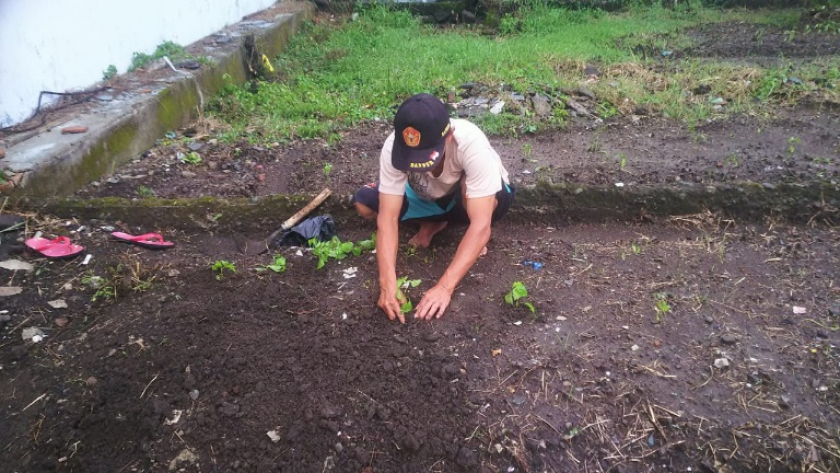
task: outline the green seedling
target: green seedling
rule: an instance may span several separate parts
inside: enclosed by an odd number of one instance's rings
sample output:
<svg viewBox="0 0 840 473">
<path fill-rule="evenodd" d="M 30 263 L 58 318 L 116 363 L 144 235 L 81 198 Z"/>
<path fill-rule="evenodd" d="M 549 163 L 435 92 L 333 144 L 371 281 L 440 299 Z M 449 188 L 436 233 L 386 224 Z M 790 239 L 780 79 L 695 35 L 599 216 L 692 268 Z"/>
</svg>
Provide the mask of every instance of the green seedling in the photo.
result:
<svg viewBox="0 0 840 473">
<path fill-rule="evenodd" d="M 413 302 L 407 297 L 406 292 L 409 288 L 415 288 L 421 283 L 421 279 L 416 279 L 410 280 L 405 276 L 404 276 L 397 279 L 397 298 L 401 305 L 400 307 L 401 313 L 405 314 L 413 310 Z"/>
<path fill-rule="evenodd" d="M 619 156 L 619 170 L 623 172 L 625 168 L 627 163 L 626 155 L 622 152 Z"/>
<path fill-rule="evenodd" d="M 270 270 L 276 273 L 280 273 L 285 272 L 287 268 L 286 264 L 287 264 L 286 258 L 281 255 L 275 255 L 272 264 L 266 265 L 259 265 L 256 269 L 257 272 L 263 272 L 267 270 Z"/>
<path fill-rule="evenodd" d="M 525 143 L 522 147 L 522 151 L 524 155 L 524 156 L 528 157 L 532 154 L 533 150 L 533 146 L 529 143 Z"/>
<path fill-rule="evenodd" d="M 326 178 L 329 180 L 331 171 L 332 169 L 332 164 L 330 163 L 326 163 L 323 168 L 323 172 Z"/>
<path fill-rule="evenodd" d="M 156 197 L 156 193 L 152 188 L 145 186 L 139 186 L 137 190 L 137 194 L 142 198 L 149 198 Z"/>
<path fill-rule="evenodd" d="M 103 71 L 103 81 L 107 81 L 111 79 L 117 75 L 118 71 L 115 65 L 112 64 L 107 67 L 105 71 Z"/>
<path fill-rule="evenodd" d="M 201 156 L 195 151 L 191 151 L 185 155 L 182 159 L 184 163 L 194 165 L 201 164 L 202 160 Z"/>
<path fill-rule="evenodd" d="M 221 281 L 225 276 L 225 272 L 236 273 L 236 269 L 234 264 L 228 261 L 224 260 L 217 260 L 212 264 L 211 268 L 214 273 L 217 280 Z"/>
<path fill-rule="evenodd" d="M 670 312 L 671 308 L 667 300 L 668 296 L 667 293 L 659 292 L 654 295 L 655 308 L 654 323 L 661 323 L 664 318 L 664 316 Z"/>
<path fill-rule="evenodd" d="M 115 298 L 116 294 L 116 290 L 113 286 L 108 284 L 108 281 L 100 276 L 92 275 L 87 275 L 82 278 L 81 283 L 96 291 L 92 297 L 91 301 L 105 300 Z"/>
<path fill-rule="evenodd" d="M 349 242 L 343 242 L 335 235 L 331 240 L 324 242 L 319 241 L 315 238 L 309 239 L 308 244 L 312 249 L 312 253 L 318 257 L 317 269 L 321 269 L 330 259 L 341 260 L 350 255 L 359 256 L 365 251 L 369 251 L 375 249 L 375 232 L 370 239 L 361 241 L 357 243 Z"/>
<path fill-rule="evenodd" d="M 519 307 L 520 303 L 527 308 L 533 313 L 535 313 L 535 307 L 532 303 L 522 300 L 528 296 L 528 292 L 526 287 L 521 281 L 517 281 L 512 284 L 511 291 L 504 295 L 504 299 L 507 304 L 513 307 Z"/>
<path fill-rule="evenodd" d="M 787 149 L 788 155 L 793 155 L 796 149 L 796 145 L 797 145 L 802 141 L 797 137 L 791 136 L 793 137 L 788 138 L 787 143 L 788 141 L 788 147 Z"/>
</svg>

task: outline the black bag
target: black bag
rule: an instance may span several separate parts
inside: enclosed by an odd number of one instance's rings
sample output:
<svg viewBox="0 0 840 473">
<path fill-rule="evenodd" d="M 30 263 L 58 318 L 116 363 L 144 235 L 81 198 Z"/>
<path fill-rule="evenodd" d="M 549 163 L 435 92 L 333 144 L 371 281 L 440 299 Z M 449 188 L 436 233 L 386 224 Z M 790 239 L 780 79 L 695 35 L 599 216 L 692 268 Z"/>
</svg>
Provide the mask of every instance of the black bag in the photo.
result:
<svg viewBox="0 0 840 473">
<path fill-rule="evenodd" d="M 306 246 L 310 239 L 315 238 L 319 241 L 329 241 L 335 234 L 335 225 L 333 219 L 327 214 L 322 216 L 312 217 L 305 220 L 281 235 L 276 242 L 272 244 L 272 249 L 281 246 Z"/>
</svg>

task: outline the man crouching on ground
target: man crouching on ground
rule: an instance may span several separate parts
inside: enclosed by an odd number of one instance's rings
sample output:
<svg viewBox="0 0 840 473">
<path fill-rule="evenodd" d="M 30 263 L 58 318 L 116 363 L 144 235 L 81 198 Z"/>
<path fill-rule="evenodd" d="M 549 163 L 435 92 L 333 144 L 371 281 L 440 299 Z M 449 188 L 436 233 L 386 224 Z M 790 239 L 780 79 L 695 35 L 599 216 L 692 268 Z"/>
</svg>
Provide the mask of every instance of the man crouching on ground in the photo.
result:
<svg viewBox="0 0 840 473">
<path fill-rule="evenodd" d="M 418 94 L 407 99 L 399 108 L 394 119 L 394 131 L 386 140 L 381 151 L 379 183 L 362 187 L 355 195 L 355 206 L 362 217 L 377 220 L 376 247 L 380 286 L 378 305 L 392 321 L 396 318 L 406 323 L 397 298 L 396 263 L 398 244 L 398 226 L 400 221 L 419 221 L 419 232 L 408 241 L 410 245 L 427 248 L 433 237 L 453 221 L 468 221 L 469 225 L 451 262 L 435 286 L 425 293 L 416 308 L 415 317 L 424 321 L 441 317 L 450 303 L 454 289 L 479 257 L 487 253 L 486 246 L 491 236 L 491 224 L 503 216 L 513 202 L 514 190 L 510 184 L 508 174 L 484 133 L 472 123 L 461 119 L 450 119 L 445 105 L 437 98 L 428 94 Z"/>
</svg>

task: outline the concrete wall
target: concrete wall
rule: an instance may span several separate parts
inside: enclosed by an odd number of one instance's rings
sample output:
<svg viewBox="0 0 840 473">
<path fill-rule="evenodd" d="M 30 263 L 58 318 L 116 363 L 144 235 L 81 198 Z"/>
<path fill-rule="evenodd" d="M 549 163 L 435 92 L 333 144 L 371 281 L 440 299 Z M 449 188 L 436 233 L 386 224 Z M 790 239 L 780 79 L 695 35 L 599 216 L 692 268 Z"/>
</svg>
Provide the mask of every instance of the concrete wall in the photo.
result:
<svg viewBox="0 0 840 473">
<path fill-rule="evenodd" d="M 134 52 L 153 53 L 158 44 L 168 40 L 185 46 L 230 24 L 240 21 L 242 17 L 273 5 L 275 0 L 81 0 L 66 1 L 45 0 L 0 0 L 0 127 L 12 125 L 29 117 L 37 106 L 39 91 L 44 90 L 62 92 L 87 88 L 102 79 L 103 72 L 113 63 L 121 73 L 127 70 Z"/>
</svg>

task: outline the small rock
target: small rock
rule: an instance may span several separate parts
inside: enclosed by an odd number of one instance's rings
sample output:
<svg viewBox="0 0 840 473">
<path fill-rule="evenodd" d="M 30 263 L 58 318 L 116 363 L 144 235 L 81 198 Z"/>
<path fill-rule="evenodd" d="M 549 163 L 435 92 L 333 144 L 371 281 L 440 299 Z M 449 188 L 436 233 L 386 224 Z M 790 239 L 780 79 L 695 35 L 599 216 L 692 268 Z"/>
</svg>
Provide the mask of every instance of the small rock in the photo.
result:
<svg viewBox="0 0 840 473">
<path fill-rule="evenodd" d="M 0 288 L 0 297 L 4 297 L 17 295 L 22 292 L 22 287 L 14 286 L 4 286 Z"/>
<path fill-rule="evenodd" d="M 197 60 L 191 59 L 186 59 L 188 60 L 181 61 L 175 64 L 175 68 L 184 69 L 193 70 L 198 69 L 202 66 Z"/>
<path fill-rule="evenodd" d="M 89 387 L 93 387 L 94 386 L 98 383 L 98 379 L 92 376 L 90 376 L 85 380 L 85 384 Z"/>
<path fill-rule="evenodd" d="M 579 87 L 576 91 L 578 94 L 586 97 L 593 101 L 596 100 L 596 96 L 592 91 L 585 87 Z"/>
<path fill-rule="evenodd" d="M 54 321 L 54 322 L 58 327 L 62 327 L 66 326 L 69 322 L 69 319 L 66 317 L 60 316 L 62 317 L 57 317 Z"/>
<path fill-rule="evenodd" d="M 193 401 L 197 400 L 199 396 L 199 392 L 197 389 L 193 389 L 193 390 L 189 392 L 189 396 Z"/>
<path fill-rule="evenodd" d="M 714 318 L 710 315 L 706 315 L 704 318 L 704 319 L 707 324 L 711 324 L 714 323 Z"/>
<path fill-rule="evenodd" d="M 197 174 L 193 172 L 189 171 L 182 171 L 181 174 L 182 177 L 187 178 L 193 178 L 197 176 Z"/>
<path fill-rule="evenodd" d="M 0 268 L 2 268 L 13 271 L 22 271 L 31 272 L 34 270 L 34 266 L 32 264 L 22 261 L 14 259 L 11 259 L 0 262 Z"/>
<path fill-rule="evenodd" d="M 828 310 L 829 315 L 833 317 L 837 317 L 840 316 L 840 304 L 836 304 L 831 306 Z"/>
<path fill-rule="evenodd" d="M 343 450 L 344 448 L 341 442 L 337 442 L 334 447 L 336 452 L 340 454 Z"/>
<path fill-rule="evenodd" d="M 551 114 L 552 110 L 549 98 L 545 96 L 539 94 L 535 94 L 531 99 L 535 114 L 539 116 L 547 116 Z"/>
<path fill-rule="evenodd" d="M 817 330 L 817 337 L 823 339 L 828 339 L 829 337 L 828 333 L 824 330 L 820 329 L 821 330 Z"/>
<path fill-rule="evenodd" d="M 59 300 L 48 301 L 48 305 L 53 308 L 56 309 L 65 309 L 69 307 L 64 299 L 57 299 Z"/>
<path fill-rule="evenodd" d="M 525 396 L 521 394 L 516 394 L 518 395 L 513 396 L 511 400 L 511 402 L 515 405 L 520 405 L 525 404 L 526 400 Z"/>
<path fill-rule="evenodd" d="M 738 338 L 733 334 L 729 333 L 722 335 L 720 339 L 723 344 L 728 345 L 733 345 L 737 343 L 738 342 Z"/>
<path fill-rule="evenodd" d="M 490 112 L 495 115 L 499 114 L 503 111 L 505 106 L 505 102 L 503 101 L 498 101 L 490 108 Z"/>
<path fill-rule="evenodd" d="M 725 358 L 719 358 L 714 361 L 714 366 L 719 369 L 723 369 L 729 367 L 730 365 L 729 360 Z"/>
<path fill-rule="evenodd" d="M 84 126 L 69 126 L 61 129 L 61 133 L 64 134 L 77 134 L 84 133 L 88 131 L 88 128 Z"/>
<path fill-rule="evenodd" d="M 784 408 L 789 408 L 791 404 L 790 401 L 790 397 L 787 395 L 781 395 L 779 401 L 779 405 Z"/>
<path fill-rule="evenodd" d="M 771 190 L 771 191 L 776 189 L 776 187 L 774 184 L 765 182 L 766 183 L 762 183 L 762 187 L 767 190 Z"/>
<path fill-rule="evenodd" d="M 191 151 L 197 151 L 201 150 L 204 146 L 204 143 L 196 141 L 192 141 L 194 142 L 190 142 L 187 146 Z"/>
<path fill-rule="evenodd" d="M 0 313 L 0 323 L 7 323 L 11 321 L 12 319 L 11 315 L 7 313 L 5 313 L 7 311 L 3 311 L 4 313 Z"/>
</svg>

